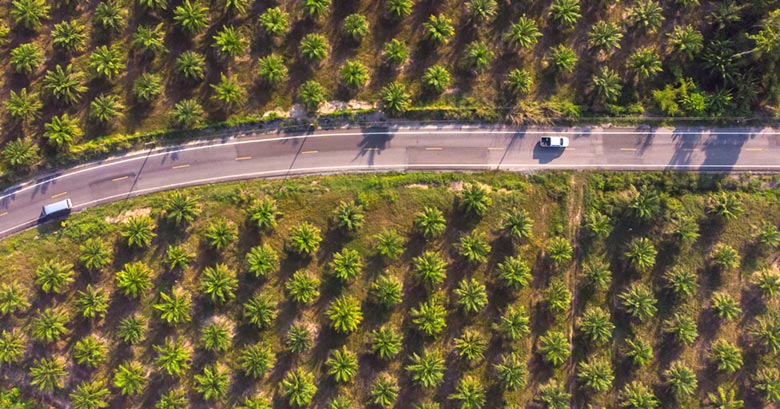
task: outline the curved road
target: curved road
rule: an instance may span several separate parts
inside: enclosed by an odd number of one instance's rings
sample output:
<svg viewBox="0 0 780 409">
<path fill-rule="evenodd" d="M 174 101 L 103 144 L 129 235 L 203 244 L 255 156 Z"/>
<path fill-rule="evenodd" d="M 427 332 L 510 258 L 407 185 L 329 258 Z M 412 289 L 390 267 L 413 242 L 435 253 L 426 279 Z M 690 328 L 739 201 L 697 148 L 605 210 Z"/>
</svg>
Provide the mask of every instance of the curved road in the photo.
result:
<svg viewBox="0 0 780 409">
<path fill-rule="evenodd" d="M 92 163 L 39 178 L 8 189 L 0 195 L 0 238 L 36 225 L 42 206 L 69 197 L 77 210 L 134 196 L 183 186 L 244 179 L 308 174 L 364 171 L 447 170 L 496 170 L 523 171 L 545 169 L 691 170 L 704 171 L 780 171 L 780 130 L 755 128 L 729 129 L 571 128 L 552 129 L 534 128 L 460 127 L 438 127 L 408 128 L 399 127 L 321 131 L 305 134 L 273 134 L 251 135 L 148 150 Z M 571 146 L 565 150 L 543 149 L 538 146 L 539 136 L 563 133 L 571 138 Z"/>
</svg>

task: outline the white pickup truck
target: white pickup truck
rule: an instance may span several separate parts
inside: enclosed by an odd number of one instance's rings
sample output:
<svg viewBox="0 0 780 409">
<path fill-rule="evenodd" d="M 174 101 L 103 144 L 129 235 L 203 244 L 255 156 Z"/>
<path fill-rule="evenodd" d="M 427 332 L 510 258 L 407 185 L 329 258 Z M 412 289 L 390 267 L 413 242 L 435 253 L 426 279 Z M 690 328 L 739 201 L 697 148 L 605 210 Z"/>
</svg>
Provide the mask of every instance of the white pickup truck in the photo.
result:
<svg viewBox="0 0 780 409">
<path fill-rule="evenodd" d="M 557 136 L 552 137 L 541 137 L 540 142 L 540 146 L 546 148 L 564 148 L 569 146 L 569 140 L 567 137 Z"/>
</svg>

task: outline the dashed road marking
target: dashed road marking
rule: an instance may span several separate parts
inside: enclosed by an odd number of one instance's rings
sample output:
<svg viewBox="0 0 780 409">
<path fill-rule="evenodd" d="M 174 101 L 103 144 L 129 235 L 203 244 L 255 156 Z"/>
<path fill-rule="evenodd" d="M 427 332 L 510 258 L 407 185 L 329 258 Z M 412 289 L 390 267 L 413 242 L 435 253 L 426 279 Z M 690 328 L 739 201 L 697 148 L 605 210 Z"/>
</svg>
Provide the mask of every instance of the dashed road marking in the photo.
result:
<svg viewBox="0 0 780 409">
<path fill-rule="evenodd" d="M 58 193 L 50 197 L 53 198 L 51 199 L 63 196 L 67 194 L 67 192 L 60 192 L 62 193 Z"/>
<path fill-rule="evenodd" d="M 124 180 L 129 178 L 129 176 L 122 176 L 124 177 L 120 177 L 112 179 L 112 182 L 116 182 Z"/>
<path fill-rule="evenodd" d="M 491 150 L 497 151 L 499 150 L 503 150 L 506 148 L 500 147 L 489 147 L 486 149 Z"/>
<path fill-rule="evenodd" d="M 743 150 L 748 151 L 760 151 L 764 149 L 762 148 L 746 148 Z"/>
<path fill-rule="evenodd" d="M 634 148 L 620 148 L 621 151 L 635 151 L 638 149 Z"/>
<path fill-rule="evenodd" d="M 381 149 L 379 148 L 374 147 L 371 147 L 367 148 L 362 148 L 363 150 L 368 151 L 378 151 Z"/>
<path fill-rule="evenodd" d="M 8 212 L 2 212 L 1 214 L 0 212 L 0 217 L 2 217 L 8 215 Z"/>
<path fill-rule="evenodd" d="M 440 151 L 444 148 L 438 147 L 426 147 L 425 150 L 430 151 Z"/>
<path fill-rule="evenodd" d="M 173 166 L 172 169 L 179 169 L 186 168 L 190 166 L 190 164 L 183 164 L 181 165 Z"/>
<path fill-rule="evenodd" d="M 318 153 L 318 150 L 308 150 L 310 151 L 306 151 L 300 152 L 303 154 L 314 154 Z"/>
<path fill-rule="evenodd" d="M 253 159 L 252 158 L 251 156 L 245 156 L 243 157 L 236 157 L 235 160 L 237 161 L 241 161 Z"/>
</svg>

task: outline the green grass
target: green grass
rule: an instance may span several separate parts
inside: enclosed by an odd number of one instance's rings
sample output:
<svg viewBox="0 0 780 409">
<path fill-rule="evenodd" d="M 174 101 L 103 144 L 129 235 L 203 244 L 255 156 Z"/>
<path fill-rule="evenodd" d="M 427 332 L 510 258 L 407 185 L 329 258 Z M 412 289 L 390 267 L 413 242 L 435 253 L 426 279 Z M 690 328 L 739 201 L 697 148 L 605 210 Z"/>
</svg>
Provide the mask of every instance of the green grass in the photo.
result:
<svg viewBox="0 0 780 409">
<path fill-rule="evenodd" d="M 359 407 L 368 403 L 372 381 L 383 371 L 398 379 L 400 392 L 396 407 L 409 407 L 429 399 L 449 407 L 455 402 L 448 399 L 463 376 L 474 376 L 487 388 L 487 407 L 522 407 L 532 401 L 540 386 L 554 378 L 567 385 L 575 405 L 618 406 L 622 385 L 638 380 L 653 388 L 664 406 L 673 404 L 662 374 L 672 361 L 682 360 L 698 373 L 699 388 L 685 405 L 696 408 L 721 384 L 733 385 L 748 408 L 762 405 L 749 375 L 778 357 L 764 351 L 746 334 L 757 318 L 778 307 L 777 301 L 760 297 L 749 280 L 750 273 L 774 259 L 778 249 L 757 249 L 753 236 L 760 221 L 780 222 L 776 191 L 771 178 L 757 177 L 740 179 L 719 175 L 648 173 L 559 173 L 525 175 L 504 173 L 422 173 L 320 177 L 214 185 L 184 189 L 184 193 L 197 199 L 201 212 L 193 224 L 179 230 L 166 224 L 161 211 L 166 194 L 150 195 L 95 208 L 72 216 L 61 225 L 49 224 L 0 241 L 0 281 L 19 281 L 33 306 L 2 318 L 3 328 L 24 331 L 37 310 L 55 306 L 72 314 L 67 337 L 44 347 L 32 342 L 19 363 L 3 365 L 7 375 L 1 387 L 20 386 L 24 396 L 39 396 L 29 384 L 10 384 L 41 356 L 61 356 L 73 367 L 70 349 L 81 338 L 91 334 L 109 342 L 108 359 L 93 370 L 77 369 L 64 387 L 49 394 L 61 403 L 81 380 L 104 380 L 111 385 L 114 368 L 128 357 L 139 361 L 151 375 L 141 396 L 121 398 L 117 389 L 111 388 L 111 403 L 151 407 L 161 394 L 180 384 L 192 403 L 202 402 L 194 387 L 194 376 L 216 361 L 227 365 L 232 373 L 229 395 L 216 406 L 230 407 L 257 393 L 282 404 L 277 385 L 290 368 L 302 367 L 312 372 L 319 389 L 312 402 L 320 408 L 339 393 L 349 395 Z M 239 273 L 235 300 L 216 306 L 197 288 L 203 269 L 221 262 Z M 442 386 L 427 390 L 413 385 L 407 367 L 410 355 L 425 348 L 442 352 L 447 368 Z M 179 337 L 193 350 L 191 367 L 179 380 L 157 374 L 153 345 L 161 345 L 166 337 Z M 642 281 L 652 288 L 658 301 L 658 314 L 644 323 L 630 321 L 616 298 L 630 283 Z M 38 263 L 53 258 L 76 265 L 76 280 L 64 294 L 44 295 L 33 282 Z M 610 356 L 616 378 L 610 391 L 596 395 L 578 386 L 576 364 L 593 356 Z M 145 261 L 153 269 L 153 288 L 139 299 L 127 299 L 117 291 L 114 275 L 126 262 Z M 616 329 L 612 340 L 599 348 L 584 341 L 577 330 L 578 318 L 589 305 L 609 311 Z M 408 313 L 430 294 L 440 297 L 447 310 L 446 327 L 440 336 L 424 337 L 414 327 Z M 364 318 L 357 331 L 345 336 L 330 330 L 326 310 L 341 293 L 360 299 Z M 162 323 L 154 309 L 158 292 L 167 292 L 178 287 L 192 296 L 191 321 L 172 328 Z M 239 374 L 238 350 L 259 340 L 276 352 L 276 363 L 269 374 L 256 381 Z M 118 232 L 125 217 L 145 211 L 157 222 L 156 237 L 148 250 L 128 250 Z M 411 259 L 424 251 L 439 251 L 447 262 L 447 277 L 442 285 L 428 290 L 414 280 Z M 75 316 L 75 294 L 89 283 L 112 295 L 107 317 L 91 323 Z M 305 220 L 321 228 L 324 240 L 311 260 L 286 253 L 289 230 Z M 498 386 L 493 365 L 512 350 L 529 366 L 526 387 L 506 393 Z M 710 344 L 721 338 L 734 342 L 743 350 L 744 367 L 734 375 L 719 374 L 707 361 Z M 530 286 L 514 292 L 503 289 L 493 270 L 506 255 L 519 255 L 532 269 Z M 467 276 L 487 285 L 489 305 L 475 316 L 467 316 L 458 309 L 453 289 Z M 261 233 L 247 224 L 246 210 L 254 198 L 275 197 L 283 214 L 274 232 Z M 320 297 L 306 307 L 289 302 L 283 283 L 300 268 L 321 279 Z M 491 326 L 509 305 L 529 311 L 531 335 L 515 341 L 502 340 Z M 572 342 L 572 357 L 556 369 L 545 363 L 537 351 L 539 336 L 550 330 L 562 331 Z M 382 310 L 369 301 L 370 282 L 384 272 L 403 282 L 403 303 L 390 310 Z M 277 302 L 278 315 L 267 331 L 251 327 L 242 316 L 242 304 L 258 292 Z M 338 385 L 326 375 L 329 351 L 344 346 L 359 356 L 358 376 L 348 384 Z M 372 356 L 368 333 L 387 324 L 403 333 L 403 348 L 399 355 L 386 363 Z M 457 256 L 455 245 L 461 235 L 472 231 L 485 232 L 493 248 L 486 263 L 471 266 Z M 413 233 L 413 217 L 426 205 L 442 209 L 448 224 L 443 237 L 426 243 Z M 328 266 L 333 254 L 343 248 L 355 249 L 363 258 L 363 274 L 343 286 L 328 273 Z M 80 243 L 98 236 L 111 245 L 114 262 L 100 272 L 87 272 L 78 260 Z M 664 288 L 663 273 L 675 265 L 695 270 L 700 284 L 694 296 L 676 301 Z M 262 242 L 280 253 L 280 269 L 265 278 L 253 278 L 244 263 L 245 252 Z M 680 346 L 663 332 L 663 321 L 681 308 L 697 320 L 699 336 L 692 346 Z M 462 183 L 478 183 L 489 189 L 492 204 L 483 218 L 465 218 L 459 206 Z M 499 235 L 503 216 L 513 208 L 526 209 L 534 220 L 532 238 L 514 244 Z M 365 208 L 366 224 L 351 236 L 336 230 L 332 214 L 339 200 L 355 200 Z M 624 258 L 627 243 L 638 237 L 649 237 L 659 251 L 654 268 L 642 273 L 633 270 Z M 710 192 L 723 188 L 739 196 L 744 213 L 737 219 L 722 223 L 707 211 Z M 238 225 L 238 240 L 221 251 L 210 250 L 204 240 L 206 226 L 218 216 Z M 582 274 L 582 261 L 599 256 L 610 263 L 613 284 L 605 292 L 588 289 Z M 670 218 L 678 209 L 697 218 L 702 236 L 692 244 L 679 246 L 669 234 Z M 405 251 L 397 261 L 385 262 L 376 253 L 374 236 L 386 228 L 396 228 L 405 239 Z M 713 318 L 708 301 L 714 291 L 729 293 L 742 303 L 743 316 L 730 324 Z M 200 329 L 216 320 L 233 329 L 227 352 L 207 352 L 200 347 Z M 488 341 L 485 358 L 469 363 L 457 357 L 453 342 L 467 330 L 475 331 Z M 135 313 L 148 318 L 145 341 L 127 348 L 115 336 L 119 320 Z M 313 348 L 297 357 L 284 351 L 283 338 L 292 323 L 304 324 L 316 332 Z M 627 207 L 636 192 L 660 192 L 660 212 L 649 222 L 636 223 Z M 742 265 L 733 271 L 719 272 L 710 265 L 710 250 L 717 242 L 732 245 L 742 255 Z M 654 358 L 641 369 L 627 363 L 621 351 L 632 334 L 653 344 Z M 611 217 L 613 230 L 607 238 L 590 239 L 581 227 L 584 214 L 595 209 Z M 550 312 L 544 294 L 551 281 L 562 280 L 573 295 L 569 312 Z M 575 247 L 573 262 L 556 267 L 546 257 L 548 239 L 563 236 Z M 167 272 L 162 261 L 168 244 L 179 244 L 196 256 L 183 272 Z"/>
</svg>

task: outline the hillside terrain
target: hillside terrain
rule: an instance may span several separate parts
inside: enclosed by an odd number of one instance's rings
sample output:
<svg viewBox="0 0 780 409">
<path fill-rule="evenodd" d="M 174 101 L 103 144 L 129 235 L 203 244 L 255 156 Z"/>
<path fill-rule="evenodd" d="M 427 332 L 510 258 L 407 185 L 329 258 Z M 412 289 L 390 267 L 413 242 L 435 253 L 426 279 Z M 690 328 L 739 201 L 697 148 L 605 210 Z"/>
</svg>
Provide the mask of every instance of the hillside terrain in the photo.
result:
<svg viewBox="0 0 780 409">
<path fill-rule="evenodd" d="M 141 197 L 84 211 L 59 224 L 49 224 L 0 241 L 0 402 L 26 401 L 58 407 L 228 407 L 415 408 L 550 407 L 769 407 L 780 402 L 780 276 L 775 266 L 780 242 L 777 178 L 764 177 L 736 178 L 713 174 L 657 173 L 557 173 L 526 176 L 506 173 L 360 175 L 249 182 L 199 187 Z"/>
</svg>

